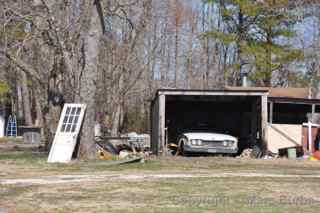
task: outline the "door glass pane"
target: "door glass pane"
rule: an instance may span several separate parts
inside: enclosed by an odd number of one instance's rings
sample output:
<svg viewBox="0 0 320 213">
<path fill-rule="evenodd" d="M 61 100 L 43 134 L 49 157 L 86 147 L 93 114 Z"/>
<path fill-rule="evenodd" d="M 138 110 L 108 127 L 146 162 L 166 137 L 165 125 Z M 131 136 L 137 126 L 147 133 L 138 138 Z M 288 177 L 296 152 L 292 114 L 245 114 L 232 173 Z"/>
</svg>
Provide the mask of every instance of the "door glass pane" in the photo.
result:
<svg viewBox="0 0 320 213">
<path fill-rule="evenodd" d="M 70 116 L 69 119 L 68 123 L 70 123 L 70 125 L 73 121 L 74 116 Z"/>
<path fill-rule="evenodd" d="M 70 132 L 71 128 L 71 124 L 68 124 L 66 130 L 66 132 Z"/>
<path fill-rule="evenodd" d="M 79 116 L 76 116 L 74 120 L 74 124 L 77 124 L 78 122 Z"/>
<path fill-rule="evenodd" d="M 70 107 L 67 107 L 66 114 L 67 116 L 70 112 Z"/>
<path fill-rule="evenodd" d="M 82 108 L 80 107 L 67 107 L 67 108 L 64 115 L 60 131 L 65 133 L 70 132 L 75 132 L 77 128 L 78 123 Z"/>
<path fill-rule="evenodd" d="M 59 131 L 64 132 L 65 130 L 65 126 L 67 125 L 63 124 L 61 130 Z"/>
<path fill-rule="evenodd" d="M 76 124 L 74 124 L 73 126 L 72 124 L 72 128 L 71 132 L 75 132 L 76 128 Z"/>
<path fill-rule="evenodd" d="M 72 110 L 71 114 L 74 115 L 76 111 L 76 107 L 73 107 Z"/>
<path fill-rule="evenodd" d="M 80 115 L 81 109 L 79 106 L 77 109 L 76 115 Z"/>
<path fill-rule="evenodd" d="M 68 119 L 68 116 L 65 116 L 63 120 L 63 123 L 66 123 Z"/>
</svg>

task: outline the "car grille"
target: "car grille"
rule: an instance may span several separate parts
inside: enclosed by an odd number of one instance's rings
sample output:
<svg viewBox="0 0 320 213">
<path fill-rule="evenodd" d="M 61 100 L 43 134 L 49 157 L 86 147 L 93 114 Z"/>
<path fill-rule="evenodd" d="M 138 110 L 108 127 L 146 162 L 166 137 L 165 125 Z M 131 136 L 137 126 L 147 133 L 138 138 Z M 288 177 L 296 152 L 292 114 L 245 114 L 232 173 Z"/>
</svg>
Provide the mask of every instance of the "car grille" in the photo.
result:
<svg viewBox="0 0 320 213">
<path fill-rule="evenodd" d="M 214 147 L 212 148 L 221 147 L 226 147 L 223 145 L 223 141 L 202 141 L 202 145 L 208 147 Z"/>
</svg>

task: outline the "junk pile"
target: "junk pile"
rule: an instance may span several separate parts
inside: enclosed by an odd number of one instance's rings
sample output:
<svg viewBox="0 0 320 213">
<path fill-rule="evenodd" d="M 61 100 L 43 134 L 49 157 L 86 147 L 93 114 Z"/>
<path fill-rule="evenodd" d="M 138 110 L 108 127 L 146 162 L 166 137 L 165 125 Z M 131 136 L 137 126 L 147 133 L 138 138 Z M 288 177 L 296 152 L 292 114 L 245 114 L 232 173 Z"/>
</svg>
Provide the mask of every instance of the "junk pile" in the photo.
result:
<svg viewBox="0 0 320 213">
<path fill-rule="evenodd" d="M 253 149 L 247 149 L 243 150 L 243 152 L 237 157 L 240 158 L 251 158 L 252 150 Z"/>
<path fill-rule="evenodd" d="M 102 160 L 113 162 L 113 164 L 121 164 L 126 163 L 141 162 L 143 163 L 145 158 L 148 154 L 147 148 L 141 143 L 139 143 L 143 140 L 136 140 L 135 138 L 133 139 L 129 137 L 121 137 L 115 138 L 117 137 L 110 138 L 112 137 L 106 137 L 104 138 L 100 137 L 96 142 L 97 152 L 99 159 Z"/>
<path fill-rule="evenodd" d="M 248 148 L 243 150 L 242 153 L 237 157 L 240 158 L 259 158 L 263 157 L 263 153 L 261 148 L 259 146 L 255 145 L 255 146 L 252 147 L 254 148 Z"/>
<path fill-rule="evenodd" d="M 304 160 L 315 161 L 319 161 L 320 159 L 320 151 L 316 151 L 312 153 L 305 153 L 304 155 L 297 158 L 299 160 Z"/>
</svg>

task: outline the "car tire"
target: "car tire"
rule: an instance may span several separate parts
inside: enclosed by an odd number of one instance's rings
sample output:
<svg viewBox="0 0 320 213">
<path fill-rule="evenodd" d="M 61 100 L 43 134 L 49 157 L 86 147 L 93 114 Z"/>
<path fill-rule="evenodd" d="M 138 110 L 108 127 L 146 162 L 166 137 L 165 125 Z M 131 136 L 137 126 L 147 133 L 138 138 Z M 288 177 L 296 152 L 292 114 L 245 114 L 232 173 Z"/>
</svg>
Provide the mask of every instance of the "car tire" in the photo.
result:
<svg viewBox="0 0 320 213">
<path fill-rule="evenodd" d="M 187 139 L 185 138 L 180 138 L 178 144 L 178 149 L 177 153 L 183 156 L 186 156 L 186 152 L 184 150 L 184 145 L 187 141 Z"/>
</svg>

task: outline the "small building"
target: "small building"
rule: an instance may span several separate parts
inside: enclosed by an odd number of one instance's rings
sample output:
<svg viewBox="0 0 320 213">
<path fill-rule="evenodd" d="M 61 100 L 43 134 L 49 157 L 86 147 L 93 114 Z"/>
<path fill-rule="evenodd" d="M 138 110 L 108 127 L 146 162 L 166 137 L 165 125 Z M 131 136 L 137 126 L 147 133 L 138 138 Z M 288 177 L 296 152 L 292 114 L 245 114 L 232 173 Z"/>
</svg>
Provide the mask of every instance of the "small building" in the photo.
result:
<svg viewBox="0 0 320 213">
<path fill-rule="evenodd" d="M 240 151 L 254 145 L 259 145 L 262 149 L 267 150 L 270 142 L 268 131 L 274 124 L 299 125 L 308 121 L 308 114 L 311 115 L 320 111 L 320 100 L 310 98 L 309 89 L 299 88 L 272 88 L 250 87 L 227 87 L 223 90 L 192 90 L 170 89 L 161 89 L 157 91 L 151 105 L 151 148 L 154 154 L 161 154 L 166 147 L 167 143 L 175 142 L 180 134 L 189 129 L 199 128 L 232 135 L 238 137 Z"/>
<path fill-rule="evenodd" d="M 160 154 L 166 148 L 166 144 L 176 141 L 177 137 L 182 133 L 191 128 L 206 129 L 217 132 L 230 134 L 239 138 L 239 147 L 243 149 L 253 144 L 258 144 L 262 147 L 266 146 L 267 136 L 267 118 L 268 120 L 267 105 L 268 89 L 262 88 L 255 89 L 227 90 L 189 90 L 167 89 L 161 89 L 157 91 L 151 107 L 152 120 L 151 125 L 151 148 L 154 154 Z"/>
</svg>

